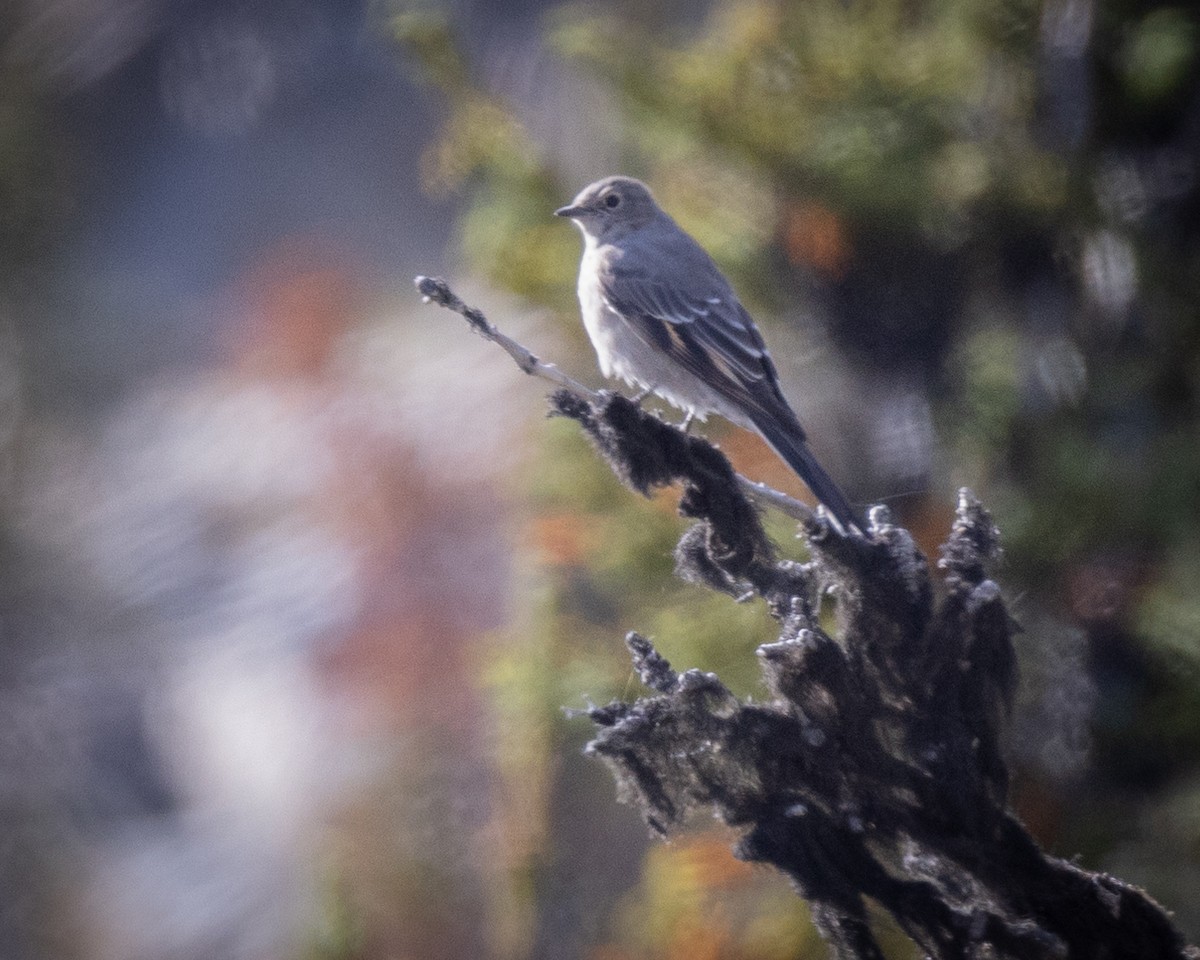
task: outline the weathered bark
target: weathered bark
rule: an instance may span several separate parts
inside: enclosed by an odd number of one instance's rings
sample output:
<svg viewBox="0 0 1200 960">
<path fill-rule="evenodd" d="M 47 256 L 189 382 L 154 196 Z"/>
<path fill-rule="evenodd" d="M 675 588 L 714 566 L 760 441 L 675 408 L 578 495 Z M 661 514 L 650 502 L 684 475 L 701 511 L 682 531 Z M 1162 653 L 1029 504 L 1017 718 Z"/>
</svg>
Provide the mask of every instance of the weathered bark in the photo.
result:
<svg viewBox="0 0 1200 960">
<path fill-rule="evenodd" d="M 626 639 L 635 667 L 653 695 L 632 703 L 616 702 L 590 711 L 599 731 L 588 749 L 610 765 L 623 799 L 637 806 L 654 832 L 666 835 L 697 809 L 711 810 L 742 831 L 736 854 L 783 870 L 812 908 L 812 916 L 838 958 L 882 957 L 869 927 L 864 897 L 880 903 L 925 953 L 934 958 L 1159 958 L 1199 956 L 1147 894 L 1110 876 L 1091 873 L 1043 853 L 1007 806 L 1007 771 L 998 740 L 1015 688 L 1014 623 L 987 568 L 998 552 L 998 533 L 984 507 L 967 491 L 961 493 L 957 518 L 938 564 L 944 574 L 938 585 L 908 532 L 892 524 L 883 508 L 873 510 L 866 537 L 845 537 L 819 516 L 805 524 L 812 558 L 805 564 L 779 560 L 726 458 L 703 439 L 683 434 L 614 394 L 590 400 L 562 390 L 552 398 L 555 410 L 580 422 L 619 477 L 638 492 L 675 483 L 683 485 L 680 513 L 696 521 L 678 543 L 676 558 L 679 576 L 734 595 L 759 594 L 781 625 L 780 639 L 757 650 L 770 701 L 742 703 L 712 673 L 674 671 L 647 640 L 633 633 Z M 818 604 L 830 593 L 837 604 L 838 636 L 827 635 L 818 622 Z"/>
</svg>

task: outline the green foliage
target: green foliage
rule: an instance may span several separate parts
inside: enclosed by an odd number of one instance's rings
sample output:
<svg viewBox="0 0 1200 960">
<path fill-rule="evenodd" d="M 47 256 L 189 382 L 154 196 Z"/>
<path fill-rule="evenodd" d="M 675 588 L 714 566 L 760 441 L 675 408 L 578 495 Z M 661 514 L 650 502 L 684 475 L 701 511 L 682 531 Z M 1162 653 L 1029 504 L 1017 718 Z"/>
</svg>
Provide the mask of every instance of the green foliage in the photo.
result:
<svg viewBox="0 0 1200 960">
<path fill-rule="evenodd" d="M 563 303 L 567 294 L 560 281 L 569 271 L 575 253 L 570 244 L 561 243 L 562 226 L 548 215 L 562 203 L 563 192 L 524 128 L 502 101 L 482 91 L 471 78 L 445 14 L 430 8 L 417 7 L 399 14 L 394 21 L 395 35 L 420 68 L 419 74 L 435 85 L 446 97 L 448 114 L 444 127 L 424 157 L 423 172 L 426 187 L 436 193 L 469 189 L 474 200 L 461 225 L 462 246 L 470 264 L 492 281 L 534 299 Z"/>
<path fill-rule="evenodd" d="M 988 207 L 1009 206 L 1040 215 L 1058 210 L 1067 202 L 1069 173 L 1063 161 L 1036 145 L 1029 123 L 1034 109 L 1034 82 L 1027 48 L 1013 41 L 1027 31 L 1008 30 L 1009 47 L 990 42 L 1003 27 L 994 4 L 980 2 L 911 4 L 893 0 L 848 4 L 833 0 L 798 3 L 745 0 L 717 5 L 702 34 L 666 47 L 655 36 L 632 34 L 616 17 L 566 17 L 554 36 L 563 54 L 587 64 L 620 91 L 647 156 L 663 158 L 662 170 L 672 170 L 681 157 L 698 155 L 746 166 L 780 191 L 817 197 L 864 224 L 907 224 L 944 239 L 986 226 L 976 215 Z"/>
<path fill-rule="evenodd" d="M 1150 12 L 1133 26 L 1117 55 L 1124 85 L 1131 99 L 1147 105 L 1155 105 L 1179 93 L 1195 68 L 1197 57 L 1197 25 L 1184 10 L 1168 7 Z"/>
</svg>

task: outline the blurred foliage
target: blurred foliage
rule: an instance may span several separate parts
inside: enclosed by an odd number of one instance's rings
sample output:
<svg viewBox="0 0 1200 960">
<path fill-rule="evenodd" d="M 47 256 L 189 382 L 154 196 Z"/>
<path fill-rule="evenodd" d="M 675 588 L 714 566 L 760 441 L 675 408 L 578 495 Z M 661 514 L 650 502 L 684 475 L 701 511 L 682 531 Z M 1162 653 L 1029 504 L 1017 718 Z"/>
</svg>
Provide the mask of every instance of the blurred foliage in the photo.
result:
<svg viewBox="0 0 1200 960">
<path fill-rule="evenodd" d="M 760 960 L 786 960 L 821 952 L 820 939 L 803 909 L 798 909 L 794 897 L 783 887 L 762 891 L 753 884 L 755 868 L 733 858 L 730 849 L 733 838 L 727 832 L 700 832 L 670 845 L 658 845 L 647 851 L 640 886 L 623 900 L 615 913 L 614 947 L 605 955 L 613 960 L 671 960 L 684 957 L 705 960 L 742 958 Z"/>
<path fill-rule="evenodd" d="M 726 0 L 712 4 L 702 23 L 634 2 L 556 7 L 547 25 L 550 48 L 611 93 L 626 171 L 650 181 L 661 201 L 710 251 L 761 315 L 814 304 L 843 358 L 862 380 L 915 379 L 933 405 L 943 480 L 903 518 L 915 524 L 959 483 L 976 488 L 998 517 L 1009 558 L 1004 577 L 1031 617 L 1045 608 L 1083 628 L 1098 687 L 1093 765 L 1089 770 L 1028 771 L 1029 802 L 1073 810 L 1057 841 L 1101 861 L 1116 839 L 1110 827 L 1192 772 L 1200 755 L 1200 510 L 1200 168 L 1200 19 L 1189 5 L 1063 0 L 866 0 Z M 672 581 L 669 552 L 680 529 L 670 493 L 647 505 L 618 490 L 580 442 L 551 431 L 531 470 L 537 641 L 513 660 L 541 675 L 545 731 L 553 729 L 552 709 L 584 691 L 625 694 L 617 636 L 630 626 L 651 633 L 684 664 L 731 672 L 720 651 L 759 643 L 771 630 L 765 618 Z M 466 262 L 495 282 L 560 311 L 572 325 L 577 246 L 547 214 L 583 184 L 567 182 L 505 104 L 480 90 L 456 53 L 449 21 L 428 8 L 400 19 L 400 35 L 448 100 L 449 120 L 427 163 L 430 185 L 471 195 L 462 230 Z M 626 916 L 647 932 L 664 916 L 652 906 L 672 882 L 650 867 Z M 530 688 L 512 682 L 501 699 L 528 697 Z M 1029 810 L 1037 822 L 1063 824 L 1054 812 Z M 530 662 L 548 656 L 557 664 L 549 677 Z M 642 940 L 636 956 L 670 955 Z M 1196 936 L 1198 914 L 1182 917 Z"/>
<path fill-rule="evenodd" d="M 361 921 L 342 886 L 341 878 L 329 877 L 321 890 L 322 898 L 310 921 L 313 930 L 306 938 L 303 960 L 349 960 L 362 955 L 364 934 Z"/>
<path fill-rule="evenodd" d="M 0 259 L 1 281 L 10 281 L 14 268 L 27 264 L 45 251 L 70 208 L 71 184 L 67 163 L 66 134 L 59 123 L 47 82 L 36 66 L 16 56 L 12 39 L 16 21 L 16 10 L 0 9 Z"/>
<path fill-rule="evenodd" d="M 424 157 L 423 172 L 426 189 L 439 193 L 472 187 L 473 202 L 460 229 L 465 254 L 492 281 L 535 299 L 563 304 L 562 278 L 572 259 L 560 241 L 562 226 L 547 217 L 547 212 L 560 204 L 561 190 L 527 134 L 503 102 L 478 88 L 456 44 L 448 17 L 431 7 L 416 7 L 399 14 L 394 21 L 396 35 L 420 69 L 416 75 L 436 85 L 453 105 L 443 131 Z"/>
<path fill-rule="evenodd" d="M 616 18 L 587 17 L 582 9 L 565 18 L 556 39 L 563 54 L 583 61 L 620 89 L 648 140 L 643 142 L 647 156 L 683 159 L 700 148 L 720 152 L 757 170 L 772 187 L 822 201 L 861 222 L 910 224 L 948 242 L 959 239 L 963 231 L 987 228 L 974 214 L 989 205 L 1039 211 L 1059 207 L 1066 199 L 1067 167 L 1037 147 L 1025 124 L 1034 98 L 1031 74 L 1012 67 L 1024 51 L 991 43 L 984 61 L 981 47 L 1002 32 L 989 5 L 976 3 L 824 2 L 801 4 L 757 1 L 717 4 L 701 36 L 667 49 L 652 37 L 633 34 Z"/>
</svg>

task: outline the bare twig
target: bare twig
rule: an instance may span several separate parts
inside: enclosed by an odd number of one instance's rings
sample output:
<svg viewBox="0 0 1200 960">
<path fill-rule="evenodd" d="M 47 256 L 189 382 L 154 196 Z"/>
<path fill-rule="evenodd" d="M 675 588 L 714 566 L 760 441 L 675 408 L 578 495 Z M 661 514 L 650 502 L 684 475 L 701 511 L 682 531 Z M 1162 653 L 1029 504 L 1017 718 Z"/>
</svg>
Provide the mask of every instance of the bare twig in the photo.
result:
<svg viewBox="0 0 1200 960">
<path fill-rule="evenodd" d="M 460 314 L 474 330 L 486 339 L 499 345 L 524 373 L 542 378 L 584 399 L 594 402 L 601 399 L 601 395 L 563 372 L 555 364 L 544 362 L 525 346 L 505 334 L 489 321 L 481 311 L 464 303 L 443 279 L 418 275 L 413 282 L 426 303 L 431 302 Z M 763 506 L 769 506 L 802 523 L 810 522 L 816 514 L 808 505 L 760 482 L 755 482 L 739 474 L 735 477 L 741 490 L 753 500 Z"/>
<path fill-rule="evenodd" d="M 750 498 L 761 505 L 773 507 L 791 518 L 803 523 L 812 520 L 816 515 L 816 511 L 800 501 L 759 481 L 753 481 L 740 474 L 736 474 L 735 478 L 741 490 Z"/>
<path fill-rule="evenodd" d="M 599 395 L 561 371 L 556 365 L 544 362 L 524 346 L 506 335 L 490 322 L 480 310 L 467 305 L 454 293 L 445 280 L 418 275 L 413 282 L 425 301 L 432 302 L 458 313 L 464 317 L 473 329 L 489 341 L 494 342 L 504 349 L 524 373 L 543 378 L 589 400 L 597 400 Z"/>
</svg>

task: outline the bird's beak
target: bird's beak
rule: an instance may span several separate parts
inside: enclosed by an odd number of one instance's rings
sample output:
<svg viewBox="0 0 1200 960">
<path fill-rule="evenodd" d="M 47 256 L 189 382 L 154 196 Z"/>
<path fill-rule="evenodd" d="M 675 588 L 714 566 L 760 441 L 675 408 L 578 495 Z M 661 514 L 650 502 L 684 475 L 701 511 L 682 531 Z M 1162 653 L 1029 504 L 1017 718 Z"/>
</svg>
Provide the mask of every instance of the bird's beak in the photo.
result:
<svg viewBox="0 0 1200 960">
<path fill-rule="evenodd" d="M 576 218 L 585 214 L 588 212 L 587 208 L 582 206 L 566 206 L 556 210 L 555 215 L 561 217 Z"/>
</svg>

